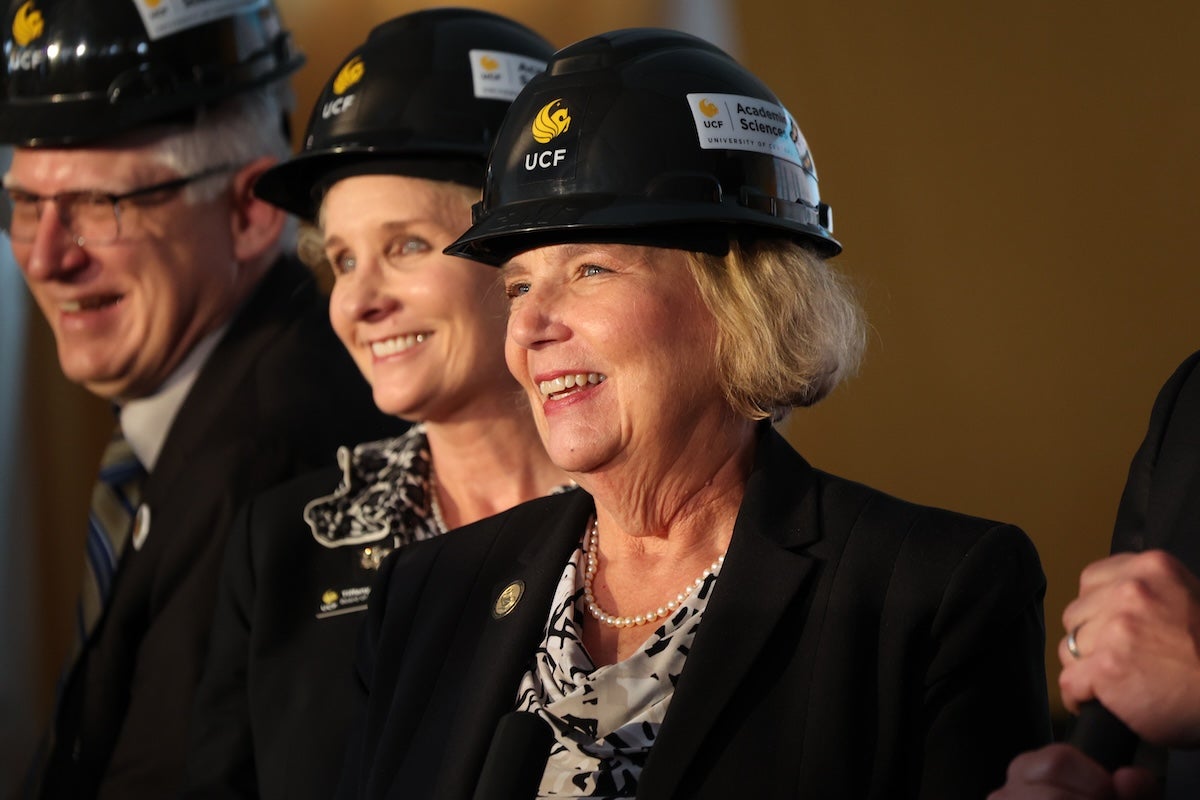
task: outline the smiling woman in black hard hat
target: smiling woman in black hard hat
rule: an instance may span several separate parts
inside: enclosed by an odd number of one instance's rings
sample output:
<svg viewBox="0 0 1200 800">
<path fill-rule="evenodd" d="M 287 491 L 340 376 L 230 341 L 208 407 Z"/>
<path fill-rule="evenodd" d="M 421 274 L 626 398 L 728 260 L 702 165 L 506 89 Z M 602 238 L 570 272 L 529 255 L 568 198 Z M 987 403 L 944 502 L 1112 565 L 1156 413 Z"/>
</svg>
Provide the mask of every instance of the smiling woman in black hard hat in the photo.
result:
<svg viewBox="0 0 1200 800">
<path fill-rule="evenodd" d="M 771 426 L 792 408 L 818 402 L 856 367 L 864 337 L 859 309 L 825 259 L 838 253 L 807 145 L 792 117 L 771 90 L 717 48 L 686 34 L 644 29 L 601 35 L 561 50 L 515 101 L 497 138 L 475 224 L 449 251 L 499 265 L 510 301 L 506 353 L 509 367 L 526 391 L 549 456 L 587 491 L 533 501 L 443 538 L 407 549 L 386 566 L 368 612 L 358 670 L 368 709 L 352 735 L 341 797 L 482 797 L 979 797 L 1001 782 L 1010 756 L 1049 737 L 1041 609 L 1044 580 L 1032 543 L 1014 527 L 903 502 L 810 467 Z"/>
<path fill-rule="evenodd" d="M 502 357 L 507 304 L 492 267 L 442 254 L 442 250 L 469 226 L 471 203 L 479 198 L 488 150 L 508 105 L 525 82 L 542 69 L 552 49 L 541 37 L 515 22 L 481 11 L 445 8 L 398 17 L 377 27 L 337 68 L 312 112 L 303 152 L 264 174 L 254 189 L 259 196 L 318 224 L 314 251 L 335 276 L 330 305 L 333 328 L 371 385 L 379 409 L 417 424 L 399 438 L 346 447 L 339 454 L 340 470 L 314 475 L 259 497 L 244 510 L 230 538 L 208 664 L 197 697 L 186 796 L 330 797 L 341 760 L 349 717 L 354 640 L 375 572 L 386 553 L 544 494 L 569 482 L 546 457 L 527 406 Z"/>
</svg>

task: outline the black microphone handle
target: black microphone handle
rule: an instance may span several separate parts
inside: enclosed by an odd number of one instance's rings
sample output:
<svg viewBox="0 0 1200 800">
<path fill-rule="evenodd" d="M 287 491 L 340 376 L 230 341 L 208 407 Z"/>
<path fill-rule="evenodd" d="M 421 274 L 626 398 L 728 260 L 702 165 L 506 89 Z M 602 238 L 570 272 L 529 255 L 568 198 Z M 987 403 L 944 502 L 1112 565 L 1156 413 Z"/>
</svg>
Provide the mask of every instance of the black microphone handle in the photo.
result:
<svg viewBox="0 0 1200 800">
<path fill-rule="evenodd" d="M 503 716 L 498 723 L 473 796 L 473 800 L 522 800 L 534 798 L 540 785 L 554 738 L 549 724 L 532 712 L 513 711 Z"/>
<path fill-rule="evenodd" d="M 1111 772 L 1132 762 L 1140 739 L 1131 729 L 1097 700 L 1082 703 L 1079 716 L 1071 732 L 1068 743 L 1077 748 Z"/>
</svg>

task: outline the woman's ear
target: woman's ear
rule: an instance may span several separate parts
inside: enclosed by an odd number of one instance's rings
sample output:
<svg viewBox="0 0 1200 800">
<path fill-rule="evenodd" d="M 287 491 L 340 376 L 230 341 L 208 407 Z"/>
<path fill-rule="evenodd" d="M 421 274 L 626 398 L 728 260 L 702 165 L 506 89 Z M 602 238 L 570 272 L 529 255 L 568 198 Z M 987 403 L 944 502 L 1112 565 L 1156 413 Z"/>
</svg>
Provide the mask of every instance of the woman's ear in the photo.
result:
<svg viewBox="0 0 1200 800">
<path fill-rule="evenodd" d="M 287 219 L 286 212 L 260 199 L 253 194 L 253 185 L 260 175 L 279 161 L 274 157 L 261 157 L 245 165 L 235 174 L 232 185 L 231 229 L 234 246 L 234 256 L 239 263 L 252 262 L 271 252 L 277 245 Z"/>
</svg>

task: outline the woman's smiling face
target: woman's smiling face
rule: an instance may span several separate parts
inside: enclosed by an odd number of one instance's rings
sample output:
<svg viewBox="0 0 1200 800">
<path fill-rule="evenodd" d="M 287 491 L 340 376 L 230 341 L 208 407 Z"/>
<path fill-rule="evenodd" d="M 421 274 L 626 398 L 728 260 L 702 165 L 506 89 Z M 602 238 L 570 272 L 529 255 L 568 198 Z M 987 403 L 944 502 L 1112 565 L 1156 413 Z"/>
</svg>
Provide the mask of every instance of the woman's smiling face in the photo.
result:
<svg viewBox="0 0 1200 800">
<path fill-rule="evenodd" d="M 442 421 L 458 418 L 479 403 L 494 403 L 500 394 L 510 395 L 515 387 L 504 365 L 503 348 L 506 307 L 495 268 L 441 253 L 469 225 L 473 192 L 457 185 L 395 175 L 363 175 L 341 179 L 329 189 L 321 206 L 321 223 L 326 257 L 336 276 L 329 309 L 333 327 L 373 388 L 375 402 L 384 412 L 412 420 Z"/>
<path fill-rule="evenodd" d="M 683 251 L 609 244 L 563 244 L 539 248 L 517 255 L 502 271 L 510 305 L 506 357 L 510 368 L 532 401 L 535 418 L 550 457 L 562 470 L 585 474 L 624 464 L 664 465 L 696 444 L 696 436 L 711 428 L 703 422 L 729 419 L 729 409 L 717 380 L 714 358 L 716 324 L 701 298 Z"/>
</svg>

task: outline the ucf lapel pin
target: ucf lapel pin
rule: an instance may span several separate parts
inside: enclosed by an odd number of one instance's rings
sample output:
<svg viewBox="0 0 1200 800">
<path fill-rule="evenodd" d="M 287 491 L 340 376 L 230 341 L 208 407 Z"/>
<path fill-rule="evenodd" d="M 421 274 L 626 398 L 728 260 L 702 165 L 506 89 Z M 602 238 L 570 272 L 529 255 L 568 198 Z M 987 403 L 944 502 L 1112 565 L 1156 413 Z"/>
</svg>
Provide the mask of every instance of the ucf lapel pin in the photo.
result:
<svg viewBox="0 0 1200 800">
<path fill-rule="evenodd" d="M 135 551 L 141 551 L 150 531 L 151 514 L 149 506 L 143 502 L 138 508 L 135 516 L 131 540 L 131 543 Z"/>
<path fill-rule="evenodd" d="M 516 606 L 523 595 L 525 588 L 524 582 L 520 580 L 514 580 L 505 587 L 497 597 L 493 609 L 492 614 L 495 619 L 499 619 L 509 614 Z"/>
</svg>

